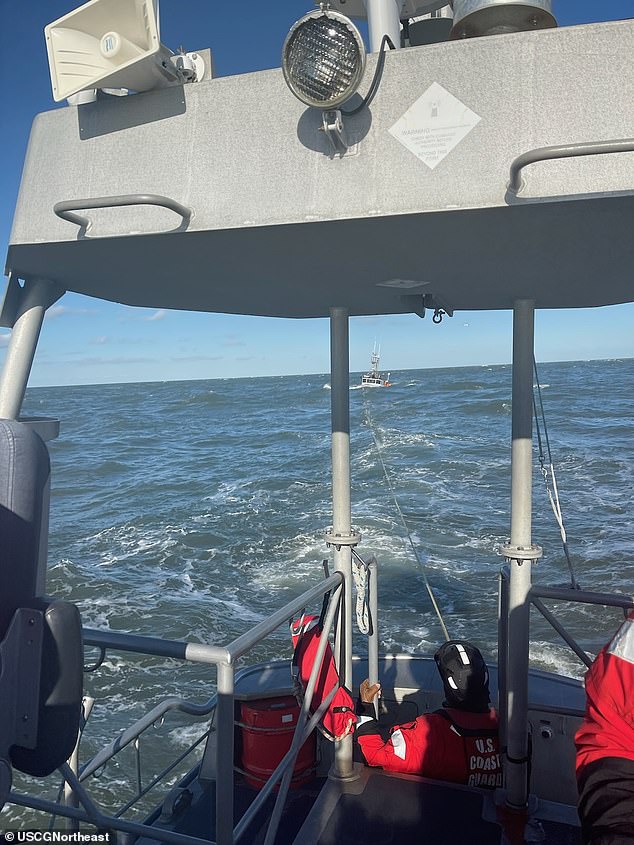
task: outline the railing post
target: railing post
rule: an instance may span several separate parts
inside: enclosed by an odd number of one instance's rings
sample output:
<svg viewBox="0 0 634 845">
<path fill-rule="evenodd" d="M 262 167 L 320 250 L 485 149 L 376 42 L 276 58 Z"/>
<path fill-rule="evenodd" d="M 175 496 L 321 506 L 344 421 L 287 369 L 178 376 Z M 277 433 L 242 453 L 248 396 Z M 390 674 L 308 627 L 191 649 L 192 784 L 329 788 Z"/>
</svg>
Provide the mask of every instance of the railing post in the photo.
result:
<svg viewBox="0 0 634 845">
<path fill-rule="evenodd" d="M 369 589 L 370 593 L 369 602 L 369 609 L 371 624 L 371 632 L 368 638 L 368 661 L 369 681 L 371 685 L 378 683 L 379 677 L 378 640 L 378 565 L 376 557 L 372 556 L 368 563 L 368 567 Z M 375 700 L 375 709 L 378 717 L 378 696 Z"/>
<path fill-rule="evenodd" d="M 94 706 L 94 698 L 85 695 L 82 702 L 82 709 L 77 739 L 74 749 L 68 761 L 68 764 L 72 772 L 77 776 L 79 771 L 79 747 L 83 731 Z M 65 781 L 64 786 L 64 804 L 68 807 L 79 808 L 79 800 L 71 784 Z M 77 820 L 68 818 L 66 821 L 66 829 L 70 831 L 75 831 L 79 830 L 79 823 Z"/>
<path fill-rule="evenodd" d="M 352 596 L 352 552 L 350 485 L 349 359 L 349 335 L 348 312 L 346 308 L 330 308 L 331 341 L 331 405 L 333 532 L 327 539 L 333 547 L 335 569 L 343 574 L 343 598 L 335 638 L 335 655 L 338 661 L 340 652 L 343 657 L 338 666 L 341 682 L 350 690 L 352 683 L 352 631 L 351 618 Z M 334 777 L 348 778 L 353 774 L 352 755 L 352 737 L 348 736 L 335 744 Z"/>
<path fill-rule="evenodd" d="M 508 682 L 507 677 L 508 655 L 508 613 L 509 591 L 509 577 L 508 566 L 503 566 L 500 571 L 498 578 L 499 587 L 498 598 L 498 707 L 500 731 L 499 735 L 500 747 L 504 750 L 507 746 L 507 721 L 508 717 L 507 706 L 507 694 Z"/>
<path fill-rule="evenodd" d="M 511 495 L 511 530 L 510 543 L 502 549 L 510 568 L 508 607 L 508 646 L 506 672 L 506 725 L 503 729 L 507 740 L 505 763 L 507 802 L 511 807 L 524 808 L 528 802 L 528 689 L 530 600 L 532 560 L 541 557 L 541 549 L 532 546 L 531 537 L 532 505 L 532 435 L 533 399 L 534 302 L 527 300 L 519 300 L 514 303 L 513 344 Z"/>
<path fill-rule="evenodd" d="M 234 696 L 235 672 L 233 664 L 220 662 L 218 668 L 217 685 L 218 689 L 217 708 L 217 769 L 216 792 L 216 845 L 231 845 L 233 841 L 234 801 Z"/>
<path fill-rule="evenodd" d="M 12 329 L 0 383 L 0 418 L 17 420 L 21 410 L 46 309 L 62 295 L 63 291 L 57 284 L 43 279 L 27 280 L 21 289 L 13 275 L 9 281 L 2 313 L 4 324 L 10 324 Z"/>
</svg>

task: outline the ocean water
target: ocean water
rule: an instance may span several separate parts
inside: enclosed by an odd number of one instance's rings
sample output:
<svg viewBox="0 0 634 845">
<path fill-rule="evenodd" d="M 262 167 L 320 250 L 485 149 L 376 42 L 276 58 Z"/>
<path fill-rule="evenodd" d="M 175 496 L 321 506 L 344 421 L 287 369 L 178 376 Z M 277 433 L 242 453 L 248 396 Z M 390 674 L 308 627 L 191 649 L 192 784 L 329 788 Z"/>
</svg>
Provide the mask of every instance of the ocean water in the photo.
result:
<svg viewBox="0 0 634 845">
<path fill-rule="evenodd" d="M 48 592 L 77 602 L 87 626 L 208 643 L 225 644 L 319 579 L 327 552 L 323 536 L 330 523 L 330 393 L 327 375 L 29 389 L 24 414 L 56 416 L 61 420 L 60 438 L 50 443 L 52 483 Z M 391 389 L 360 390 L 352 376 L 350 396 L 353 524 L 363 534 L 359 553 L 379 559 L 380 647 L 387 652 L 432 651 L 443 638 L 425 587 L 425 575 L 433 588 L 451 636 L 473 639 L 492 660 L 496 657 L 498 549 L 509 535 L 511 366 L 393 372 Z M 550 443 L 576 577 L 585 589 L 631 592 L 631 563 L 634 556 L 634 447 L 631 398 L 634 393 L 634 359 L 540 365 L 539 372 Z M 167 660 L 109 653 L 100 671 L 86 676 L 86 691 L 97 700 L 82 746 L 83 760 L 164 697 L 179 694 L 201 703 L 214 692 L 214 667 L 178 666 Z M 534 568 L 535 580 L 549 585 L 570 583 L 559 532 L 535 461 L 533 540 L 544 548 L 544 557 Z M 553 603 L 549 604 L 583 647 L 595 653 L 619 622 L 619 611 Z M 538 613 L 532 613 L 531 660 L 538 667 L 580 677 L 585 669 Z M 169 722 L 143 750 L 144 776 L 154 773 L 168 754 L 177 752 L 201 729 L 198 724 Z M 108 764 L 109 785 L 97 785 L 107 804 L 135 778 L 133 754 L 129 760 Z M 291 655 L 287 632 L 283 629 L 254 651 L 251 660 Z M 26 818 L 24 810 L 5 810 L 5 819 Z M 414 556 L 401 516 L 417 551 Z"/>
</svg>

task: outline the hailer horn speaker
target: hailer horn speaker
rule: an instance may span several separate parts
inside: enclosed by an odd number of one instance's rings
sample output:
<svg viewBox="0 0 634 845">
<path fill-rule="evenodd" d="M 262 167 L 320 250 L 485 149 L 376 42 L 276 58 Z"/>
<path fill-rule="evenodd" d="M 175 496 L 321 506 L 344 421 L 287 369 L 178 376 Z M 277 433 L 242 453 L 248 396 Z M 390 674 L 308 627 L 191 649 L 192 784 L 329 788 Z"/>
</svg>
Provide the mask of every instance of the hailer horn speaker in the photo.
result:
<svg viewBox="0 0 634 845">
<path fill-rule="evenodd" d="M 156 10 L 154 0 L 89 0 L 91 1 L 46 26 L 45 34 L 54 100 L 59 102 L 83 90 L 94 88 L 126 88 L 136 91 L 144 91 L 179 83 L 178 75 L 170 60 L 172 53 L 160 43 Z"/>
</svg>

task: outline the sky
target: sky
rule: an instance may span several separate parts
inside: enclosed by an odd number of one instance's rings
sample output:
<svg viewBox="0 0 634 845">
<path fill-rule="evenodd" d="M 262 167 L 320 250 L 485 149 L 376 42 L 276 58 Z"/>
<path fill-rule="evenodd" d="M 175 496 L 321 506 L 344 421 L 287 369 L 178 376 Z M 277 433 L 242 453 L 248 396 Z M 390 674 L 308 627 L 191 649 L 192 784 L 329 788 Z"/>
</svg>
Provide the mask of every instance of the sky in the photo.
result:
<svg viewBox="0 0 634 845">
<path fill-rule="evenodd" d="M 33 386 L 320 373 L 329 371 L 329 325 L 327 319 L 291 320 L 138 309 L 68 293 L 47 312 L 29 384 Z M 12 219 L 31 122 L 37 113 L 56 107 L 52 99 L 43 30 L 45 25 L 81 5 L 73 0 L 0 0 L 0 68 L 4 82 L 0 115 L 0 252 L 6 255 Z M 350 366 L 353 373 L 367 369 L 373 344 L 380 344 L 382 370 L 510 363 L 512 347 L 512 314 L 508 312 L 458 312 L 438 326 L 412 315 L 354 318 L 350 320 Z M 313 7 L 310 0 L 244 0 L 240 3 L 211 0 L 161 0 L 161 41 L 173 50 L 212 48 L 217 77 L 279 67 L 282 43 L 292 23 Z M 537 361 L 585 360 L 634 356 L 633 324 L 634 304 L 598 309 L 536 312 L 535 348 Z M 634 0 L 553 0 L 553 11 L 560 26 L 634 17 Z M 0 365 L 4 359 L 10 331 L 0 328 Z M 4 294 L 5 280 L 0 280 L 0 294 Z"/>
</svg>

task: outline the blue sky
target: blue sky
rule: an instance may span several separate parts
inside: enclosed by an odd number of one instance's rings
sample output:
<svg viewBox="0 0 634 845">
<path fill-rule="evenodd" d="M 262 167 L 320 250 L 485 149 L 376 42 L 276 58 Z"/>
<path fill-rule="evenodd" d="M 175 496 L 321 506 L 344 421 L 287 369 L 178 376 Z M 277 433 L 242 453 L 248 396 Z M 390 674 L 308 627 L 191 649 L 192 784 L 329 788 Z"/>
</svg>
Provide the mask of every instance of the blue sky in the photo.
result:
<svg viewBox="0 0 634 845">
<path fill-rule="evenodd" d="M 295 321 L 135 309 L 67 293 L 47 314 L 30 382 L 31 386 L 328 372 L 329 366 L 329 329 L 327 320 Z M 0 159 L 0 252 L 6 254 L 12 217 L 30 125 L 35 114 L 53 107 L 42 27 L 80 4 L 71 0 L 0 0 L 0 68 L 3 77 L 2 152 Z M 206 0 L 161 0 L 161 41 L 174 50 L 182 44 L 189 50 L 212 47 L 217 75 L 223 76 L 279 66 L 282 42 L 291 24 L 312 6 L 310 0 L 248 0 L 240 4 Z M 381 343 L 383 368 L 391 370 L 510 362 L 511 354 L 511 315 L 508 311 L 459 313 L 439 326 L 409 315 L 350 320 L 351 370 L 365 370 L 374 341 Z M 594 310 L 538 312 L 536 319 L 536 356 L 541 361 L 634 357 L 632 334 L 634 304 Z M 634 17 L 634 0 L 554 0 L 553 9 L 560 25 Z M 0 328 L 0 363 L 4 357 L 9 331 Z"/>
</svg>

